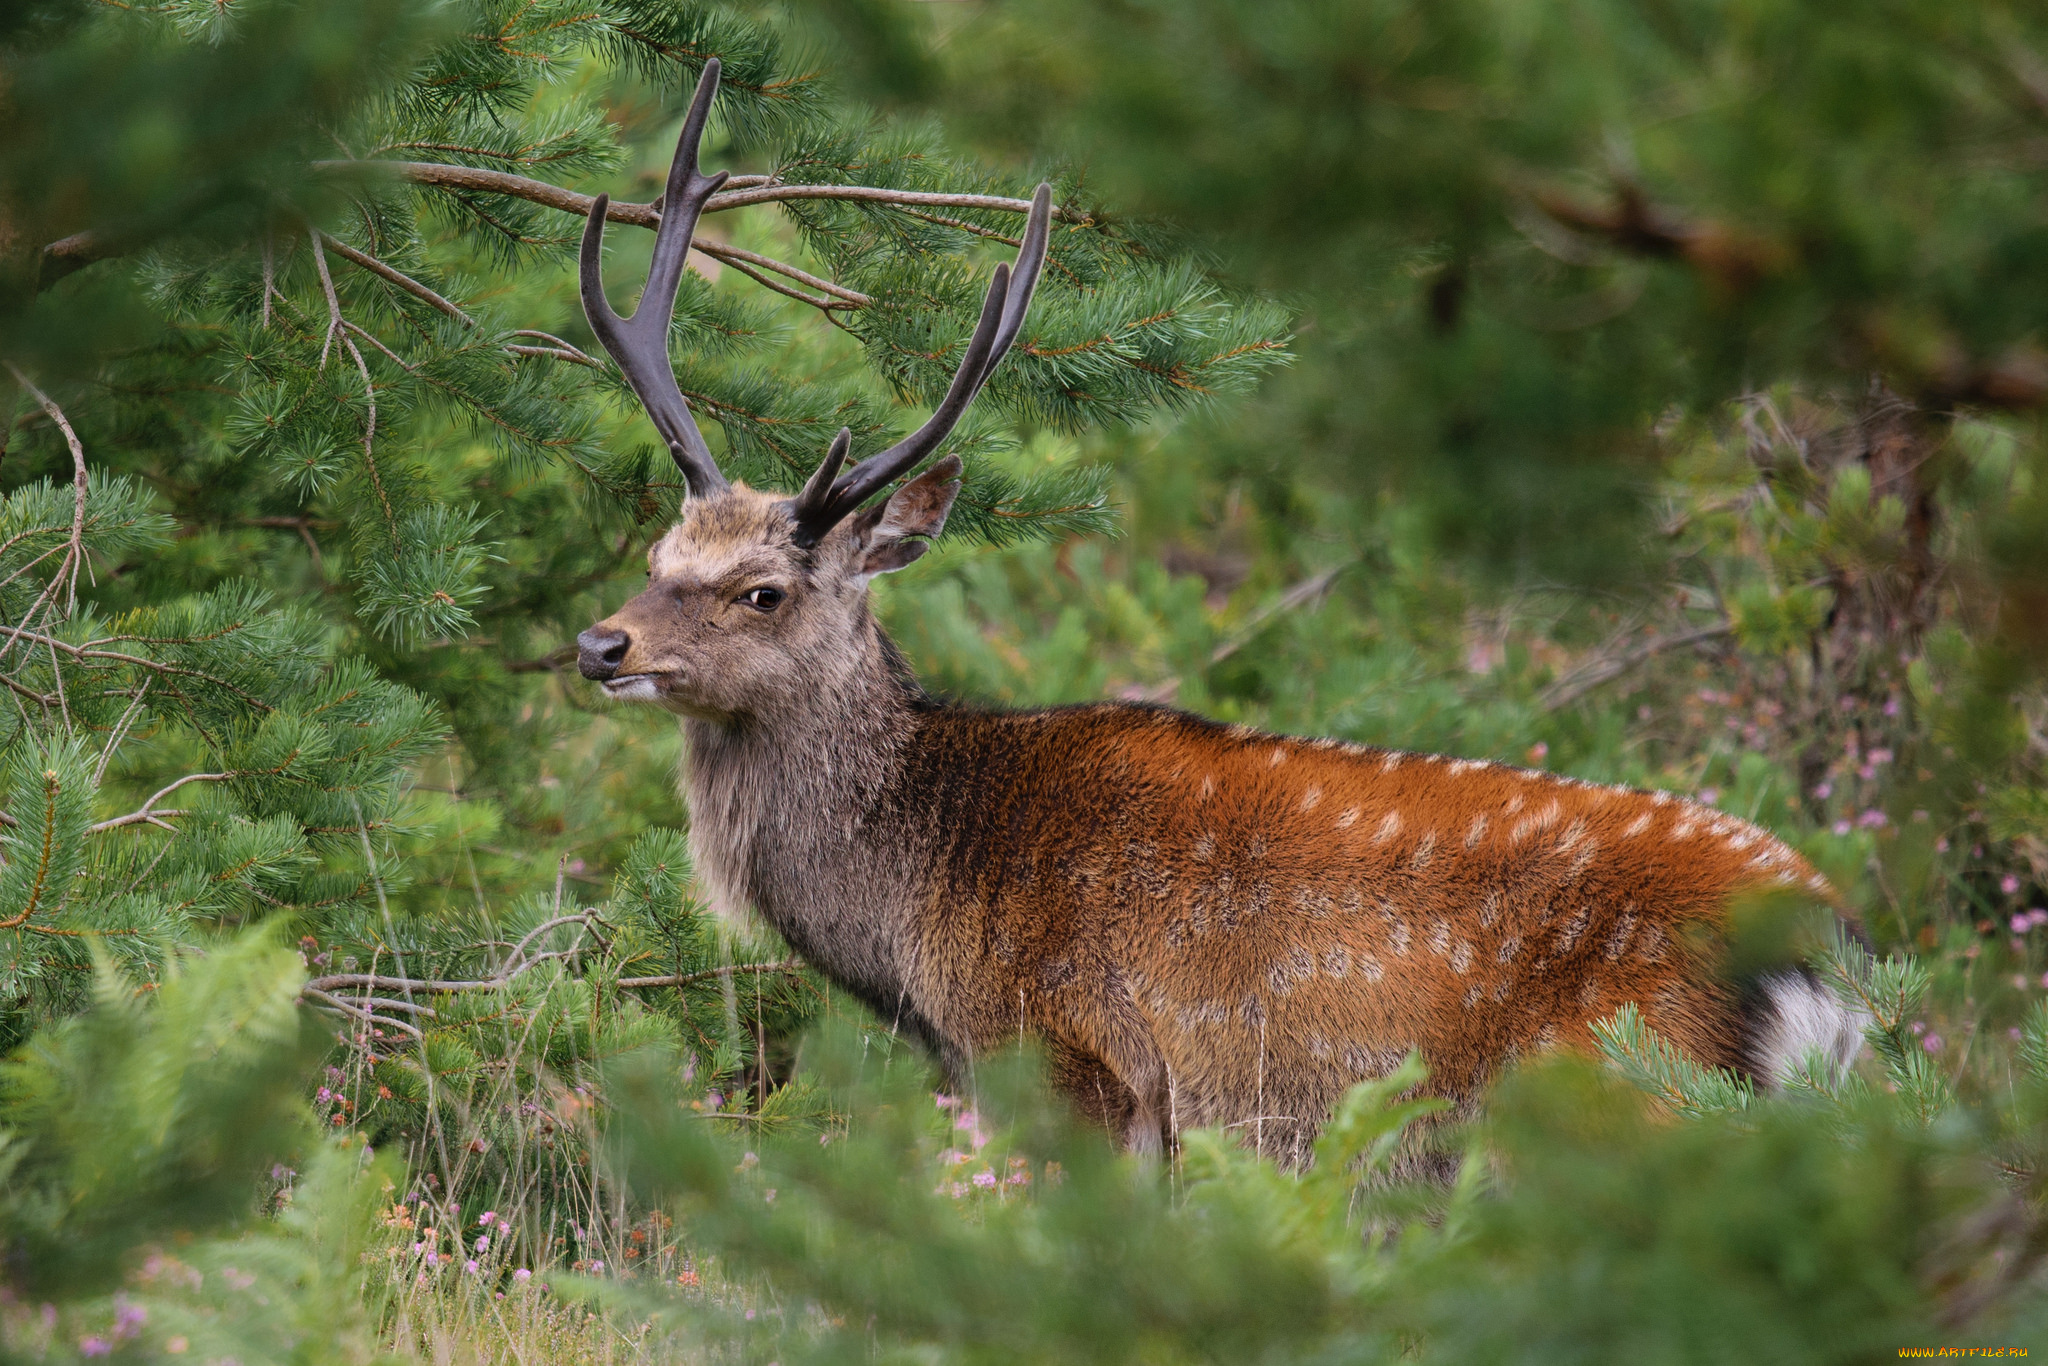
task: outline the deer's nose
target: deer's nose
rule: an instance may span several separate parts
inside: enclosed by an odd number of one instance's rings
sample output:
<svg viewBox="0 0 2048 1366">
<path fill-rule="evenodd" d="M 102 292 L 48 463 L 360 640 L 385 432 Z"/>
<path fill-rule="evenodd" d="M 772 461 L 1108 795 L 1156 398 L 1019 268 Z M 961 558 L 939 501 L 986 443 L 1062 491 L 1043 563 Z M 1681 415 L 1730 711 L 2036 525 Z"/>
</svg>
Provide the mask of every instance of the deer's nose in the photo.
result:
<svg viewBox="0 0 2048 1366">
<path fill-rule="evenodd" d="M 630 645 L 630 636 L 623 631 L 594 625 L 577 636 L 579 671 L 586 679 L 602 681 L 615 677 Z"/>
</svg>

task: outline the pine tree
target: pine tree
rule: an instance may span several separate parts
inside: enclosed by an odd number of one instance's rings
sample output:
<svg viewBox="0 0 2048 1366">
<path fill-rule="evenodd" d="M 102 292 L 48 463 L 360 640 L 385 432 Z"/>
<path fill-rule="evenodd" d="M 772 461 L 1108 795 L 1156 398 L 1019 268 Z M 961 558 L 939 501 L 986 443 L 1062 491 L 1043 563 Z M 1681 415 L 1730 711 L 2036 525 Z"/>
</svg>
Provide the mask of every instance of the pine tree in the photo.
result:
<svg viewBox="0 0 2048 1366">
<path fill-rule="evenodd" d="M 993 546 L 1109 527 L 1105 472 L 1074 459 L 1064 437 L 1200 407 L 1246 386 L 1285 355 L 1278 309 L 1224 283 L 1172 236 L 1101 203 L 1073 167 L 988 167 L 951 151 L 936 125 L 886 119 L 848 103 L 784 29 L 746 7 L 681 0 L 325 6 L 176 0 L 134 8 L 53 2 L 8 21 L 0 172 L 6 267 L 0 329 L 11 398 L 0 514 L 5 860 L 0 876 L 0 1032 L 11 1042 L 86 1002 L 94 943 L 144 981 L 242 925 L 289 924 L 340 1049 L 322 1113 L 410 1143 L 438 1200 L 480 1182 L 582 1181 L 586 1132 L 541 1155 L 514 1100 L 654 1039 L 685 1047 L 695 1073 L 756 1112 L 804 1108 L 775 1052 L 821 991 L 782 950 L 711 929 L 689 899 L 671 730 L 596 714 L 563 669 L 566 643 L 610 601 L 679 505 L 679 475 L 584 324 L 574 290 L 574 246 L 594 193 L 610 191 L 617 279 L 639 279 L 680 106 L 711 56 L 726 72 L 706 159 L 738 172 L 710 207 L 671 337 L 676 372 L 733 478 L 794 490 L 842 425 L 861 454 L 887 443 L 945 388 L 990 265 L 1022 224 L 1024 187 L 1050 176 L 1060 208 L 1046 284 L 1015 354 L 948 448 L 969 457 L 957 539 Z M 460 1112 L 473 1150 L 452 1144 L 443 1121 Z"/>
</svg>

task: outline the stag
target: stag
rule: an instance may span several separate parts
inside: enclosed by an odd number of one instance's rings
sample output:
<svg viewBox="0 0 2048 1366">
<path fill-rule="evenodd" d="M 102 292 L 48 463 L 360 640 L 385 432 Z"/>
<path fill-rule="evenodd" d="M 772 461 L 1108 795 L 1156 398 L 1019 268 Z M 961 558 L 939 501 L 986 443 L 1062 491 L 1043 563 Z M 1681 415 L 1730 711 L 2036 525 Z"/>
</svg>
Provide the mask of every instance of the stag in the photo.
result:
<svg viewBox="0 0 2048 1366">
<path fill-rule="evenodd" d="M 930 421 L 891 447 L 843 470 L 852 438 L 842 429 L 795 497 L 733 485 L 720 473 L 676 383 L 666 351 L 673 301 L 699 212 L 726 177 L 699 172 L 698 144 L 719 75 L 715 60 L 702 76 L 669 175 L 647 288 L 631 320 L 611 311 L 598 274 L 606 199 L 593 205 L 581 246 L 582 295 L 590 323 L 643 402 L 688 485 L 680 521 L 650 549 L 648 587 L 578 638 L 578 670 L 614 700 L 654 704 L 682 717 L 691 848 L 713 904 L 730 914 L 757 910 L 810 964 L 964 1077 L 977 1053 L 1030 1034 L 1044 1045 L 1057 1086 L 1134 1151 L 1157 1153 L 1189 1125 L 1238 1126 L 1268 1152 L 1298 1162 L 1341 1093 L 1421 1050 L 1435 1093 L 1464 1104 L 1518 1054 L 1592 1045 L 1590 1026 L 1626 1003 L 1691 1058 L 1775 1081 L 1814 1052 L 1841 1068 L 1860 1046 L 1859 1022 L 1798 966 L 1730 981 L 1718 950 L 1737 898 L 1771 889 L 1830 904 L 1829 888 L 1798 855 L 1760 828 L 1670 795 L 1598 785 L 1497 764 L 1260 733 L 1157 706 L 1117 703 L 1006 712 L 947 703 L 925 693 L 867 606 L 869 581 L 914 562 L 941 531 L 960 488 L 961 460 L 950 455 L 876 499 L 936 451 L 1020 333 L 1049 244 L 1050 186 L 1038 186 L 1015 265 L 998 267 L 955 377 Z"/>
</svg>

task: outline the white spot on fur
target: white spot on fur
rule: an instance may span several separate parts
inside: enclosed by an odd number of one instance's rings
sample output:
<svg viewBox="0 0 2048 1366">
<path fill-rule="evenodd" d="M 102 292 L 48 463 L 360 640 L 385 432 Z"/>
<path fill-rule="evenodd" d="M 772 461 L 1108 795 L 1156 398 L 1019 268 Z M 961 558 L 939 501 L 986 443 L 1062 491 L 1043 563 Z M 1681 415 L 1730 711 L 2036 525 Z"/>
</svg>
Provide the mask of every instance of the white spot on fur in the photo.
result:
<svg viewBox="0 0 2048 1366">
<path fill-rule="evenodd" d="M 1284 747 L 1276 746 L 1271 752 L 1269 759 L 1269 765 L 1276 767 L 1285 762 L 1288 757 L 1288 752 Z"/>
<path fill-rule="evenodd" d="M 1474 983 L 1465 993 L 1462 999 L 1463 1008 L 1470 1010 L 1475 1007 L 1482 995 L 1482 987 Z"/>
<path fill-rule="evenodd" d="M 1654 964 L 1662 960 L 1667 942 L 1667 937 L 1661 925 L 1653 922 L 1646 927 L 1641 936 L 1641 945 L 1639 953 L 1644 962 Z"/>
<path fill-rule="evenodd" d="M 1402 920 L 1396 919 L 1392 922 L 1390 934 L 1390 948 L 1396 956 L 1406 956 L 1411 943 L 1411 934 L 1409 926 Z"/>
<path fill-rule="evenodd" d="M 1399 751 L 1386 753 L 1381 766 L 1383 772 L 1391 772 L 1401 764 L 1407 756 Z"/>
<path fill-rule="evenodd" d="M 1817 873 L 1807 878 L 1807 885 L 1813 890 L 1824 893 L 1830 890 L 1829 885 L 1824 877 Z"/>
<path fill-rule="evenodd" d="M 1373 837 L 1373 844 L 1383 844 L 1393 837 L 1402 827 L 1402 819 L 1398 811 L 1389 811 L 1382 819 Z"/>
<path fill-rule="evenodd" d="M 1322 960 L 1322 969 L 1325 975 L 1334 979 L 1341 979 L 1347 976 L 1350 968 L 1350 957 L 1347 949 L 1338 945 L 1325 951 Z"/>
<path fill-rule="evenodd" d="M 1479 912 L 1479 920 L 1482 927 L 1490 927 L 1498 921 L 1501 911 L 1501 895 L 1498 889 L 1489 889 L 1482 899 Z"/>
<path fill-rule="evenodd" d="M 1329 750 L 1339 748 L 1342 742 L 1334 738 L 1326 737 L 1321 737 L 1310 742 L 1313 747 L 1322 750 Z"/>
<path fill-rule="evenodd" d="M 1296 945 L 1285 957 L 1278 960 L 1269 968 L 1268 979 L 1269 986 L 1278 995 L 1285 997 L 1298 985 L 1313 978 L 1316 969 L 1314 959 L 1305 948 Z"/>
<path fill-rule="evenodd" d="M 1473 816 L 1471 825 L 1465 832 L 1465 848 L 1470 849 L 1475 849 L 1479 847 L 1479 837 L 1486 833 L 1486 817 L 1483 815 Z"/>
<path fill-rule="evenodd" d="M 1449 764 L 1448 771 L 1455 776 L 1471 771 L 1488 767 L 1487 761 L 1467 759 L 1459 759 Z"/>
<path fill-rule="evenodd" d="M 1450 944 L 1450 928 L 1448 922 L 1439 920 L 1434 923 L 1429 943 L 1430 951 L 1440 957 L 1448 951 Z"/>
<path fill-rule="evenodd" d="M 1304 812 L 1311 811 L 1320 803 L 1323 794 L 1321 787 L 1312 785 L 1304 792 L 1301 803 L 1301 808 Z"/>
<path fill-rule="evenodd" d="M 1345 829 L 1351 827 L 1356 821 L 1359 815 L 1359 808 L 1351 807 L 1345 809 L 1339 816 L 1335 823 L 1337 829 Z"/>
<path fill-rule="evenodd" d="M 1623 832 L 1623 838 L 1633 838 L 1642 833 L 1652 823 L 1652 818 L 1647 812 L 1636 818 Z"/>
<path fill-rule="evenodd" d="M 1360 975 L 1369 983 L 1379 983 L 1384 977 L 1384 967 L 1377 958 L 1369 954 L 1360 958 L 1358 966 Z"/>
<path fill-rule="evenodd" d="M 1588 922 L 1589 910 L 1582 906 L 1559 930 L 1556 940 L 1555 952 L 1561 955 L 1570 952 L 1576 945 Z"/>
<path fill-rule="evenodd" d="M 1254 728 L 1244 723 L 1234 723 L 1227 728 L 1227 732 L 1232 738 L 1242 741 L 1247 741 L 1260 738 L 1259 732 Z"/>
<path fill-rule="evenodd" d="M 1511 797 L 1504 807 L 1503 814 L 1511 816 L 1521 810 L 1525 804 L 1525 798 L 1519 793 Z"/>
<path fill-rule="evenodd" d="M 1588 827 L 1584 819 L 1577 819 L 1567 829 L 1558 841 L 1557 848 L 1559 852 L 1568 852 L 1586 837 Z"/>
<path fill-rule="evenodd" d="M 1637 922 L 1638 917 L 1633 908 L 1633 903 L 1629 903 L 1617 920 L 1604 946 L 1603 955 L 1609 962 L 1617 961 L 1625 950 Z"/>
<path fill-rule="evenodd" d="M 1663 790 L 1657 790 L 1651 793 L 1653 804 L 1660 806 L 1668 804 L 1674 799 L 1670 792 Z"/>
<path fill-rule="evenodd" d="M 1510 962 L 1519 952 L 1523 942 L 1519 936 L 1514 936 L 1504 941 L 1497 952 L 1496 959 L 1497 963 L 1504 965 Z"/>
<path fill-rule="evenodd" d="M 1465 975 L 1470 969 L 1474 952 L 1473 945 L 1468 941 L 1460 940 L 1452 954 L 1450 966 L 1456 975 Z"/>
<path fill-rule="evenodd" d="M 1690 819 L 1683 819 L 1669 832 L 1668 839 L 1672 842 L 1679 842 L 1687 839 L 1694 833 L 1695 823 Z"/>
<path fill-rule="evenodd" d="M 1426 834 L 1416 847 L 1411 857 L 1411 866 L 1420 869 L 1431 861 L 1437 840 L 1436 832 L 1432 830 Z"/>
<path fill-rule="evenodd" d="M 1200 791 L 1200 799 L 1207 799 L 1213 795 L 1216 789 L 1214 774 L 1204 776 Z"/>
<path fill-rule="evenodd" d="M 1213 832 L 1205 830 L 1194 842 L 1191 848 L 1191 856 L 1198 860 L 1206 861 L 1212 857 L 1215 845 Z"/>
</svg>

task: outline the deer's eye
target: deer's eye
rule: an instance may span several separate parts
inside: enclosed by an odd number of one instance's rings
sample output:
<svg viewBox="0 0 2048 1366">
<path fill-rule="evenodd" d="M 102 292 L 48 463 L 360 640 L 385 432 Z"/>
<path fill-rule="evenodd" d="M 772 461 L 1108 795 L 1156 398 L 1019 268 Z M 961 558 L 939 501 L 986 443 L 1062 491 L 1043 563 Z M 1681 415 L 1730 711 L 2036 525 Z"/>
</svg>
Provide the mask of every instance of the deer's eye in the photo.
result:
<svg viewBox="0 0 2048 1366">
<path fill-rule="evenodd" d="M 783 592 L 771 587 L 757 587 L 742 595 L 741 600 L 747 605 L 765 613 L 772 611 L 783 601 L 785 596 Z"/>
</svg>

